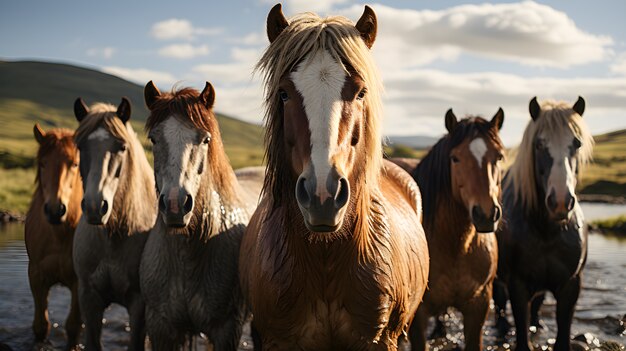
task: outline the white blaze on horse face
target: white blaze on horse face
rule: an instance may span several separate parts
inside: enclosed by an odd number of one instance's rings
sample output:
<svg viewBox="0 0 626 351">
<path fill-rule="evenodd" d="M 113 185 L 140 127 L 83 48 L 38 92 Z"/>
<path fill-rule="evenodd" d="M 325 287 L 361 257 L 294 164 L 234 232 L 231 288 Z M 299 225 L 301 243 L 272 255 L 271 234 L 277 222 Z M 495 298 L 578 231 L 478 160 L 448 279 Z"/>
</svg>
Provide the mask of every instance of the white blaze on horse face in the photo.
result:
<svg viewBox="0 0 626 351">
<path fill-rule="evenodd" d="M 337 148 L 338 132 L 342 109 L 342 101 L 341 94 L 347 75 L 342 65 L 333 58 L 325 49 L 306 58 L 290 76 L 296 88 L 302 97 L 310 131 L 311 153 L 311 163 L 314 170 L 317 186 L 316 193 L 322 203 L 330 196 L 326 187 L 328 175 L 332 167 L 332 158 Z"/>
<path fill-rule="evenodd" d="M 574 137 L 573 133 L 559 138 L 549 138 L 544 140 L 549 140 L 547 147 L 550 155 L 553 161 L 546 187 L 546 196 L 548 196 L 554 188 L 557 203 L 561 204 L 565 202 L 567 192 L 572 196 L 575 196 L 576 177 L 575 171 L 572 167 L 570 159 L 572 157 L 570 148 Z M 574 167 L 577 166 L 574 159 Z"/>
<path fill-rule="evenodd" d="M 482 161 L 485 154 L 487 150 L 487 146 L 483 138 L 481 137 L 476 137 L 469 145 L 469 147 L 471 152 L 476 159 L 480 168 L 482 168 Z"/>
<path fill-rule="evenodd" d="M 165 145 L 167 157 L 159 156 L 159 160 L 163 162 L 159 164 L 154 163 L 157 170 L 158 182 L 161 192 L 166 196 L 167 200 L 177 204 L 178 199 L 173 197 L 178 196 L 178 192 L 171 189 L 185 189 L 187 192 L 195 197 L 200 184 L 201 176 L 197 171 L 205 160 L 207 152 L 207 145 L 198 142 L 198 131 L 181 122 L 173 116 L 166 119 L 162 124 L 163 141 Z"/>
</svg>

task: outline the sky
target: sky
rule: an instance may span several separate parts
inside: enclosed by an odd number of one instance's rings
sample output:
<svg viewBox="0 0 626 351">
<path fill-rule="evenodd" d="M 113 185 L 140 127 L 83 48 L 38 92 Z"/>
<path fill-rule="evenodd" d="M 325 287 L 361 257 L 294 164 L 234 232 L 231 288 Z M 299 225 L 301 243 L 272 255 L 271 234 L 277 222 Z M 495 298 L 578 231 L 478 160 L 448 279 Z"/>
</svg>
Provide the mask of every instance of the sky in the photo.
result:
<svg viewBox="0 0 626 351">
<path fill-rule="evenodd" d="M 527 104 L 531 98 L 564 100 L 574 103 L 579 95 L 586 99 L 587 107 L 584 116 L 594 134 L 626 128 L 626 20 L 626 1 L 553 0 L 509 2 L 415 1 L 403 0 L 381 1 L 371 3 L 349 0 L 283 0 L 283 10 L 287 18 L 307 10 L 323 15 L 343 15 L 356 22 L 368 3 L 378 16 L 378 35 L 372 50 L 384 82 L 384 134 L 443 136 L 445 112 L 451 107 L 459 118 L 468 114 L 491 118 L 500 106 L 506 111 L 502 137 L 508 147 L 518 143 L 529 117 Z M 142 85 L 152 80 L 164 91 L 175 85 L 202 88 L 208 80 L 216 87 L 216 111 L 251 122 L 261 123 L 263 86 L 259 74 L 253 75 L 253 67 L 268 44 L 265 32 L 266 17 L 275 0 L 179 1 L 60 1 L 0 0 L 0 60 L 41 60 L 74 64 L 113 74 Z"/>
</svg>

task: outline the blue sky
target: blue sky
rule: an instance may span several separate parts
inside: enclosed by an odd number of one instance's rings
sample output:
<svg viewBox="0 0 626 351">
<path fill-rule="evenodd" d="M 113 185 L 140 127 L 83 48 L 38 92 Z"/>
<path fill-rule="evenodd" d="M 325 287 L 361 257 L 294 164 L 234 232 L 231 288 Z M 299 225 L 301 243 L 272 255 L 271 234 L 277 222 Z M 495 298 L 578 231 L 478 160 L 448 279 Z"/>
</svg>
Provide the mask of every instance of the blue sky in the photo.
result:
<svg viewBox="0 0 626 351">
<path fill-rule="evenodd" d="M 379 35 L 373 49 L 385 83 L 385 133 L 396 135 L 426 134 L 439 136 L 444 132 L 443 115 L 451 106 L 459 117 L 468 113 L 491 117 L 500 105 L 506 110 L 503 137 L 506 144 L 513 145 L 520 140 L 522 129 L 528 120 L 527 105 L 531 97 L 563 99 L 574 102 L 579 94 L 587 99 L 586 118 L 594 134 L 626 127 L 626 24 L 623 20 L 626 4 L 623 0 L 594 2 L 586 1 L 539 1 L 499 2 L 421 1 L 396 0 L 370 3 L 379 17 Z M 0 60 L 33 59 L 72 63 L 94 68 L 120 76 L 143 85 L 152 78 L 160 88 L 169 89 L 175 83 L 201 88 L 206 80 L 211 81 L 217 89 L 217 111 L 260 124 L 262 88 L 259 79 L 252 76 L 252 67 L 267 44 L 264 29 L 266 14 L 275 2 L 268 0 L 229 1 L 169 1 L 133 2 L 113 0 L 96 2 L 84 1 L 1 1 L 0 6 Z M 365 3 L 348 0 L 288 0 L 283 2 L 286 16 L 309 10 L 325 15 L 338 14 L 357 20 Z"/>
</svg>

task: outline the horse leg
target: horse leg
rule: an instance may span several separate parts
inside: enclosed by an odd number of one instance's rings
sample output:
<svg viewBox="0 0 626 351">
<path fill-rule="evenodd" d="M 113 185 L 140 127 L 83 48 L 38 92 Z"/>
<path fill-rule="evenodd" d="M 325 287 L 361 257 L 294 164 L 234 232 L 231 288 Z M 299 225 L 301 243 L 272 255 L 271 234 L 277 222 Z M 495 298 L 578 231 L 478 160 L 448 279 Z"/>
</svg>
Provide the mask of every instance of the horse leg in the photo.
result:
<svg viewBox="0 0 626 351">
<path fill-rule="evenodd" d="M 483 290 L 482 294 L 472 299 L 460 309 L 463 315 L 463 323 L 465 342 L 465 351 L 482 351 L 482 329 L 488 312 L 491 299 L 491 294 L 492 288 L 490 283 Z"/>
<path fill-rule="evenodd" d="M 80 314 L 79 302 L 78 289 L 78 282 L 76 282 L 70 287 L 71 291 L 71 305 L 70 310 L 68 316 L 66 320 L 66 327 L 67 339 L 66 350 L 72 350 L 78 343 L 78 339 L 80 332 L 82 321 Z"/>
<path fill-rule="evenodd" d="M 516 328 L 516 351 L 530 351 L 532 348 L 529 342 L 528 336 L 529 320 L 528 316 L 529 308 L 529 294 L 525 286 L 524 282 L 520 281 L 520 278 L 512 276 L 509 283 L 508 288 L 509 295 Z"/>
<path fill-rule="evenodd" d="M 423 351 L 427 350 L 427 342 L 425 334 L 428 320 L 429 316 L 425 306 L 420 305 L 417 311 L 409 330 L 409 340 L 411 344 L 411 351 Z"/>
<path fill-rule="evenodd" d="M 530 325 L 536 327 L 538 331 L 540 329 L 545 329 L 544 323 L 540 320 L 539 315 L 539 311 L 544 301 L 545 297 L 545 293 L 541 293 L 534 298 L 531 303 Z"/>
<path fill-rule="evenodd" d="M 570 347 L 570 335 L 571 325 L 575 308 L 581 287 L 581 279 L 579 274 L 577 276 L 569 280 L 555 295 L 557 302 L 557 309 L 556 313 L 557 325 L 557 336 L 553 351 L 569 351 Z"/>
<path fill-rule="evenodd" d="M 501 338 L 504 338 L 510 329 L 510 324 L 507 319 L 506 314 L 506 306 L 508 298 L 506 286 L 502 280 L 496 279 L 493 284 L 493 297 L 495 309 L 495 326 L 498 332 L 498 336 Z"/>
<path fill-rule="evenodd" d="M 85 326 L 85 350 L 89 351 L 94 350 L 102 350 L 101 338 L 103 313 L 106 305 L 98 294 L 89 287 L 81 282 L 79 285 L 79 297 L 80 309 Z"/>
<path fill-rule="evenodd" d="M 34 333 L 36 342 L 41 342 L 45 341 L 48 335 L 50 327 L 50 324 L 48 316 L 48 297 L 50 285 L 45 283 L 31 262 L 29 262 L 28 272 L 29 274 L 29 281 L 34 303 L 34 317 L 32 325 L 32 329 Z"/>
<path fill-rule="evenodd" d="M 227 350 L 236 351 L 238 348 L 243 327 L 241 318 L 230 318 L 224 322 L 226 323 L 218 323 L 218 326 L 214 327 L 213 329 L 209 330 L 207 335 L 212 343 L 215 350 Z M 239 315 L 236 313 L 235 317 Z"/>
<path fill-rule="evenodd" d="M 145 304 L 139 293 L 131 299 L 128 307 L 129 319 L 129 323 L 131 330 L 131 338 L 128 350 L 139 351 L 144 350 L 145 346 L 146 329 L 145 326 Z"/>
</svg>

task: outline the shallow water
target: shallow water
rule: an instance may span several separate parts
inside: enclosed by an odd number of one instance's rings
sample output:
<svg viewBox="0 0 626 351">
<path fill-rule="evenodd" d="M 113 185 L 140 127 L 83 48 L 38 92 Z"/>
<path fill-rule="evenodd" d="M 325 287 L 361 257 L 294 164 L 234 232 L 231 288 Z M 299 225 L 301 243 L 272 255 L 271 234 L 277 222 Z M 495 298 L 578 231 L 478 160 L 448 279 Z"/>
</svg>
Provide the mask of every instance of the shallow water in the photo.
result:
<svg viewBox="0 0 626 351">
<path fill-rule="evenodd" d="M 571 334 L 592 333 L 601 341 L 612 340 L 624 344 L 626 340 L 620 321 L 626 313 L 626 240 L 592 233 L 589 244 L 589 257 L 583 278 L 584 282 L 584 289 L 579 299 Z M 33 304 L 28 282 L 27 269 L 28 260 L 24 246 L 23 235 L 23 224 L 0 225 L 0 343 L 4 343 L 16 350 L 31 350 L 35 348 L 30 327 L 33 315 Z M 103 342 L 106 350 L 124 349 L 129 337 L 126 310 L 114 304 L 104 314 Z M 49 313 L 52 326 L 50 336 L 51 348 L 63 348 L 65 337 L 63 325 L 68 312 L 69 290 L 58 286 L 51 290 L 49 302 Z M 453 349 L 462 344 L 461 323 L 458 314 L 452 313 L 447 317 L 448 337 L 432 341 L 433 350 L 444 350 Z M 533 339 L 536 345 L 544 347 L 554 342 L 556 327 L 554 319 L 555 303 L 550 296 L 542 309 L 541 315 L 548 328 L 536 334 Z M 587 220 L 620 214 L 626 214 L 626 205 L 582 204 Z M 492 326 L 493 316 L 490 315 L 485 330 L 485 343 L 488 349 L 501 348 L 496 346 L 495 330 Z M 240 350 L 252 350 L 246 327 Z M 505 341 L 512 343 L 514 337 L 510 335 Z M 201 348 L 204 343 L 201 339 L 198 344 Z"/>
</svg>

